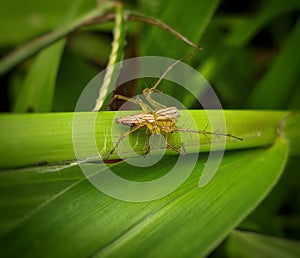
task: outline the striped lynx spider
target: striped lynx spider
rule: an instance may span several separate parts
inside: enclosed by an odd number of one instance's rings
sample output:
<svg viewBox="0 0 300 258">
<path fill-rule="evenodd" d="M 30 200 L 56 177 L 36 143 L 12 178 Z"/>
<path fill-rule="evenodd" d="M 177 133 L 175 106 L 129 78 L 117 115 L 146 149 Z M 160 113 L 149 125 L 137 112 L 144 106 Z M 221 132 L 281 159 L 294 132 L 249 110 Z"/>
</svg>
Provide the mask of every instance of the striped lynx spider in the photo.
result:
<svg viewBox="0 0 300 258">
<path fill-rule="evenodd" d="M 239 140 L 243 139 L 228 133 L 209 132 L 205 130 L 194 130 L 179 128 L 176 124 L 180 115 L 179 116 L 179 111 L 175 106 L 168 107 L 156 101 L 151 97 L 152 93 L 158 91 L 157 88 L 162 80 L 173 67 L 184 59 L 194 54 L 194 52 L 178 60 L 168 67 L 161 77 L 158 80 L 153 87 L 144 89 L 143 94 L 146 100 L 145 102 L 138 96 L 135 98 L 131 98 L 120 95 L 114 95 L 113 100 L 118 99 L 124 100 L 139 105 L 143 111 L 142 113 L 116 118 L 115 123 L 131 127 L 128 131 L 122 134 L 112 150 L 109 153 L 107 157 L 113 154 L 116 149 L 122 140 L 134 132 L 142 128 L 146 128 L 152 135 L 159 134 L 163 135 L 166 147 L 181 154 L 185 154 L 184 146 L 181 144 L 180 148 L 174 146 L 167 140 L 170 134 L 178 132 L 184 132 L 202 134 L 207 136 L 210 135 L 215 135 L 233 138 Z M 149 143 L 144 155 L 150 153 L 150 145 Z"/>
</svg>

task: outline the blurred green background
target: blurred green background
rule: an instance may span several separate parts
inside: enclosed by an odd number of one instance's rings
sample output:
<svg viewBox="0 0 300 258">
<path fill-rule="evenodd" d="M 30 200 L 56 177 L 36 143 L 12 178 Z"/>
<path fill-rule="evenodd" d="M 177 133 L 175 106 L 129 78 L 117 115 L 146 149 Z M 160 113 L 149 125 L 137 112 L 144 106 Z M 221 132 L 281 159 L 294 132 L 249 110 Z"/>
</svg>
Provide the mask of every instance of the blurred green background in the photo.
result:
<svg viewBox="0 0 300 258">
<path fill-rule="evenodd" d="M 298 48 L 300 42 L 299 1 L 295 0 L 286 1 L 268 0 L 240 2 L 231 0 L 206 3 L 194 1 L 181 2 L 165 1 L 144 1 L 124 1 L 125 9 L 158 18 L 197 44 L 203 47 L 204 51 L 185 61 L 200 71 L 213 86 L 225 108 L 280 109 L 299 109 L 299 66 L 300 58 Z M 109 22 L 103 25 L 81 28 L 69 35 L 64 50 L 59 52 L 58 70 L 52 102 L 47 111 L 72 111 L 80 92 L 93 75 L 105 68 L 109 57 L 113 23 Z M 1 1 L 0 53 L 3 55 L 29 41 L 63 25 L 95 7 L 95 1 L 54 1 L 43 3 L 33 0 L 20 3 L 19 1 Z M 158 27 L 140 22 L 131 21 L 126 25 L 127 31 L 124 58 L 146 55 L 164 56 L 177 59 L 192 51 L 190 46 Z M 1 111 L 11 111 L 16 105 L 17 96 L 32 61 L 30 59 L 1 76 Z M 168 94 L 168 87 L 164 88 Z M 132 88 L 126 91 L 133 92 Z"/>
</svg>

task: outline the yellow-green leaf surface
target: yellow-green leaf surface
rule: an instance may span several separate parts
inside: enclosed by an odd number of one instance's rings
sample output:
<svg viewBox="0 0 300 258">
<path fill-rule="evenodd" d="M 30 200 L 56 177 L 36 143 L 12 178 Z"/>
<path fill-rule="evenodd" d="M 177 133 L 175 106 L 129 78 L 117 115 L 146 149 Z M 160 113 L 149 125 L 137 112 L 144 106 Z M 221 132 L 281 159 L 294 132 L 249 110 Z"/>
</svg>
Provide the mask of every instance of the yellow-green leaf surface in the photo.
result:
<svg viewBox="0 0 300 258">
<path fill-rule="evenodd" d="M 66 168 L 47 167 L 18 170 L 2 171 L 0 175 L 1 221 L 1 238 L 0 242 L 2 254 L 7 257 L 85 257 L 89 256 L 106 257 L 197 257 L 206 255 L 222 241 L 226 236 L 265 196 L 277 181 L 284 167 L 288 153 L 288 146 L 285 139 L 277 138 L 273 145 L 263 148 L 227 153 L 216 175 L 208 185 L 202 188 L 198 187 L 199 177 L 206 161 L 206 155 L 201 155 L 197 162 L 191 175 L 178 189 L 167 196 L 150 202 L 130 203 L 111 198 L 95 188 L 81 175 L 77 166 Z M 172 167 L 176 161 L 176 156 L 164 159 L 156 165 L 146 168 L 133 167 L 123 162 L 111 167 L 117 175 L 136 181 L 145 181 L 153 179 L 153 173 L 158 177 Z M 182 172 L 188 164 L 183 162 L 181 166 Z M 95 166 L 95 164 L 86 164 L 86 166 Z"/>
<path fill-rule="evenodd" d="M 76 158 L 73 148 L 72 132 L 83 137 L 81 151 L 90 150 L 90 144 L 84 141 L 84 137 L 89 136 L 91 128 L 95 130 L 96 142 L 99 152 L 103 150 L 103 154 L 107 154 L 111 149 L 122 133 L 128 131 L 128 127 L 114 124 L 114 118 L 130 114 L 140 113 L 141 111 L 129 112 L 90 112 L 76 113 L 76 125 L 73 125 L 74 113 L 18 114 L 13 115 L 3 114 L 0 117 L 0 155 L 0 168 L 8 168 L 32 165 L 44 162 L 60 162 L 66 160 L 72 160 Z M 240 149 L 260 147 L 264 147 L 272 144 L 278 135 L 277 129 L 282 119 L 286 116 L 287 112 L 265 111 L 234 111 L 226 110 L 224 114 L 226 121 L 227 132 L 237 136 L 243 138 L 243 141 L 227 138 L 226 149 Z M 199 130 L 204 130 L 209 123 L 206 111 L 202 110 L 192 110 L 188 111 L 182 111 L 178 126 L 188 129 L 191 125 L 191 118 Z M 199 138 L 197 143 L 195 139 L 196 135 L 191 133 L 186 135 L 184 142 L 187 153 L 199 152 Z M 140 154 L 144 154 L 145 150 L 145 131 L 142 130 L 134 135 L 133 142 L 137 142 L 134 150 Z M 209 137 L 201 136 L 200 151 L 205 152 L 209 151 L 211 145 L 211 141 Z M 118 149 L 127 157 L 131 156 L 127 154 L 132 146 L 121 143 Z M 178 134 L 173 134 L 170 139 L 170 142 L 177 146 L 181 145 L 181 140 Z M 289 128 L 294 131 L 298 128 L 297 122 Z M 290 116 L 290 122 L 295 120 L 295 114 Z M 217 115 L 219 111 L 211 111 Z M 220 130 L 218 126 L 213 130 Z M 113 154 L 112 159 L 117 158 Z"/>
</svg>

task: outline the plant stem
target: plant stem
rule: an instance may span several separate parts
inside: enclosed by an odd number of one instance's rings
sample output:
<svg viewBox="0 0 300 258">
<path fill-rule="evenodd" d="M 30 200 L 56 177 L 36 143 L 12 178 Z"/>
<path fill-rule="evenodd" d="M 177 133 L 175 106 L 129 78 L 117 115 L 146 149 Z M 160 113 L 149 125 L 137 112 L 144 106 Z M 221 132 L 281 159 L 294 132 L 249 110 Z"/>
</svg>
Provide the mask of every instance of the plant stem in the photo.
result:
<svg viewBox="0 0 300 258">
<path fill-rule="evenodd" d="M 95 107 L 94 107 L 93 111 L 98 111 L 102 108 L 104 101 L 107 96 L 107 94 L 115 88 L 115 83 L 118 77 L 119 73 L 119 69 L 114 65 L 122 60 L 123 54 L 123 50 L 125 42 L 126 28 L 123 6 L 122 4 L 116 5 L 115 22 L 115 27 L 113 33 L 113 38 L 112 47 L 109 59 L 109 62 L 106 69 L 106 73 L 103 82 L 99 91 L 99 95 L 96 101 Z"/>
</svg>

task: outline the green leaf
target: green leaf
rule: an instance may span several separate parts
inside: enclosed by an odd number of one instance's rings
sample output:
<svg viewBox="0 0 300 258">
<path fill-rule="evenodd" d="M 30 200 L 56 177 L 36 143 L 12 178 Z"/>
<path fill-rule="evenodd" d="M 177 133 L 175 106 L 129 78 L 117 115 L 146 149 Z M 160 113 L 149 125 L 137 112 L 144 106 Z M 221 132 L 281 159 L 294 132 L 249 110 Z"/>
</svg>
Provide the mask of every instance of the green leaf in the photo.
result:
<svg viewBox="0 0 300 258">
<path fill-rule="evenodd" d="M 50 112 L 52 109 L 53 98 L 55 89 L 56 81 L 57 74 L 61 58 L 62 53 L 65 45 L 66 40 L 61 40 L 44 50 L 35 58 L 33 63 L 19 92 L 18 92 L 16 101 L 12 110 L 17 113 L 36 112 Z"/>
<path fill-rule="evenodd" d="M 292 155 L 300 155 L 300 138 L 299 129 L 298 131 L 300 124 L 300 117 L 299 113 L 295 112 L 291 112 L 290 115 L 286 116 L 282 121 L 280 128 L 281 130 L 282 128 L 282 133 L 287 140 L 289 141 L 290 153 Z"/>
<path fill-rule="evenodd" d="M 247 22 L 243 23 L 232 31 L 226 39 L 226 44 L 233 46 L 242 46 L 246 44 L 265 26 L 277 17 L 286 13 L 299 9 L 300 5 L 298 0 L 293 0 L 285 2 L 278 0 L 269 0 L 263 2 L 262 6 L 258 10 L 258 11 L 254 17 L 250 17 Z"/>
<path fill-rule="evenodd" d="M 54 0 L 50 2 L 45 2 L 43 3 L 37 0 L 29 0 L 25 2 L 20 2 L 16 0 L 10 1 L 1 1 L 0 14 L 4 22 L 0 23 L 0 33 L 6 37 L 0 37 L 0 45 L 5 46 L 11 44 L 14 46 L 22 42 L 26 41 L 43 33 L 58 27 L 65 21 L 67 15 L 65 14 L 72 12 L 76 9 L 81 13 L 86 11 L 95 5 L 92 0 L 79 1 L 74 1 L 71 6 L 69 0 Z"/>
<path fill-rule="evenodd" d="M 239 230 L 255 232 L 260 234 L 281 237 L 286 237 L 296 239 L 299 237 L 300 220 L 297 218 L 300 210 L 299 199 L 300 195 L 298 166 L 299 162 L 299 156 L 293 156 L 289 155 L 289 158 L 285 168 L 284 172 L 279 181 L 265 200 L 238 226 Z M 291 154 L 290 150 L 289 154 Z"/>
<path fill-rule="evenodd" d="M 254 61 L 251 53 L 249 50 L 241 48 L 229 46 L 224 44 L 224 40 L 220 40 L 221 43 L 211 52 L 209 57 L 204 60 L 198 69 L 201 74 L 210 84 L 214 85 L 214 89 L 219 95 L 222 103 L 230 103 L 231 106 L 225 108 L 230 108 L 238 106 L 243 106 L 249 96 L 249 92 L 255 82 L 255 70 Z M 185 104 L 191 101 L 190 99 L 185 99 Z"/>
<path fill-rule="evenodd" d="M 152 257 L 197 257 L 206 255 L 222 241 L 226 236 L 267 194 L 278 179 L 287 159 L 288 145 L 284 139 L 278 138 L 274 144 L 268 148 L 257 149 L 240 152 L 227 153 L 216 175 L 210 183 L 204 188 L 198 188 L 199 175 L 206 161 L 205 155 L 199 158 L 192 174 L 184 184 L 166 197 L 149 202 L 131 203 L 114 199 L 105 195 L 92 186 L 86 179 L 80 179 L 77 166 L 64 170 L 54 170 L 50 168 L 41 169 L 13 170 L 1 173 L 0 189 L 2 225 L 9 221 L 10 226 L 2 227 L 2 236 L 0 243 L 2 254 L 6 256 L 39 257 L 71 256 L 84 257 L 93 255 L 97 257 L 137 257 L 141 256 Z M 175 158 L 165 158 L 155 166 L 141 169 L 122 162 L 110 168 L 118 175 L 135 181 L 146 181 L 153 179 L 153 173 L 159 176 L 167 171 L 177 162 Z M 188 165 L 188 159 L 181 166 L 182 170 Z M 40 200 L 34 201 L 36 197 L 42 196 Z M 97 166 L 94 164 L 86 164 L 86 166 Z M 65 182 L 65 190 L 62 183 Z"/>
<path fill-rule="evenodd" d="M 0 211 L 1 209 L 0 217 L 0 235 L 2 236 L 24 220 L 37 209 L 43 206 L 60 192 L 64 191 L 78 181 L 84 178 L 79 167 L 74 168 L 74 167 L 63 169 L 62 165 L 47 167 L 46 169 L 42 167 L 38 168 L 24 169 L 1 171 L 0 176 L 1 180 L 0 185 Z"/>
<path fill-rule="evenodd" d="M 52 45 L 39 54 L 35 59 L 19 92 L 16 103 L 14 103 L 13 111 L 21 113 L 24 112 L 50 112 L 52 108 L 53 99 L 56 82 L 56 78 L 62 53 L 67 39 L 64 39 Z M 72 23 L 77 13 L 75 9 L 82 0 L 77 0 L 73 6 L 73 9 L 70 9 L 66 16 L 66 20 L 60 28 L 47 36 L 49 41 L 49 35 L 52 35 L 52 40 L 57 40 L 62 34 L 58 31 L 68 31 L 69 33 L 88 18 L 82 18 L 80 23 L 80 19 L 74 23 Z M 38 44 L 31 43 L 31 51 L 36 51 L 39 43 L 43 42 L 43 39 L 34 42 Z M 30 49 L 24 50 L 16 56 L 19 58 L 23 55 L 27 54 Z M 101 15 L 101 11 L 105 10 L 105 4 L 104 7 L 97 10 Z M 86 16 L 91 18 L 90 14 Z M 34 45 L 36 49 L 32 48 Z"/>
<path fill-rule="evenodd" d="M 99 64 L 102 68 L 107 64 L 110 51 L 110 41 L 107 37 L 93 34 L 86 31 L 78 31 L 76 34 L 72 35 L 72 40 L 68 42 L 68 46 L 72 51 L 76 55 L 84 60 L 87 60 L 93 63 Z"/>
<path fill-rule="evenodd" d="M 288 258 L 295 258 L 300 256 L 300 242 L 292 240 L 278 238 L 249 232 L 233 231 L 230 236 L 226 243 L 227 252 L 229 257 L 249 258 L 253 257 L 262 258 L 274 258 L 278 257 L 279 258 L 283 257 Z"/>
<path fill-rule="evenodd" d="M 99 151 L 103 150 L 104 154 L 110 151 L 122 133 L 126 132 L 129 128 L 125 126 L 114 124 L 115 117 L 121 117 L 125 115 L 142 113 L 140 111 L 130 112 L 126 112 L 99 112 L 98 114 L 94 112 L 76 113 L 76 125 L 73 124 L 74 113 L 29 114 L 7 115 L 4 114 L 0 116 L 0 155 L 0 167 L 10 167 L 23 166 L 35 164 L 42 162 L 59 162 L 63 160 L 71 160 L 75 159 L 73 145 L 72 130 L 76 129 L 76 134 L 81 135 L 84 141 L 81 151 L 88 151 L 91 147 L 84 137 L 89 137 L 91 128 L 95 128 L 95 137 L 97 145 Z M 223 111 L 226 119 L 227 132 L 244 139 L 243 141 L 232 139 L 227 139 L 226 149 L 241 149 L 266 146 L 272 144 L 277 136 L 277 128 L 280 122 L 287 112 L 234 111 Z M 178 126 L 188 129 L 192 124 L 193 119 L 198 130 L 204 130 L 210 123 L 205 110 L 191 110 L 189 111 L 182 111 Z M 145 154 L 145 143 L 147 136 L 143 130 L 132 136 L 133 145 L 136 145 L 134 149 L 138 154 Z M 184 143 L 187 153 L 199 152 L 197 134 L 188 133 L 184 139 Z M 205 152 L 209 151 L 211 144 L 210 138 L 205 136 L 200 136 L 201 146 L 200 152 Z M 126 157 L 130 157 L 131 146 L 123 144 L 118 148 Z M 176 146 L 180 146 L 181 141 L 180 135 L 174 134 L 170 137 L 170 142 Z M 210 111 L 213 118 L 219 114 L 219 111 Z M 293 130 L 299 130 L 296 123 Z M 214 130 L 221 129 L 217 126 Z M 23 144 L 20 149 L 20 142 Z M 115 155 L 110 158 L 116 158 Z"/>
<path fill-rule="evenodd" d="M 269 70 L 258 84 L 252 93 L 249 99 L 249 105 L 254 108 L 279 109 L 284 108 L 294 94 L 293 90 L 298 88 L 297 80 L 300 69 L 300 55 L 298 49 L 300 42 L 300 20 L 298 20 L 279 54 Z M 266 96 L 271 96 L 267 98 Z"/>
<path fill-rule="evenodd" d="M 53 101 L 53 106 L 52 111 L 57 112 L 71 112 L 75 110 L 76 104 L 81 93 L 84 87 L 97 72 L 94 66 L 84 60 L 72 51 L 66 50 L 64 53 L 64 57 L 62 60 L 57 78 L 55 93 Z"/>
<path fill-rule="evenodd" d="M 5 73 L 15 66 L 47 46 L 53 43 L 66 36 L 72 32 L 79 27 L 92 20 L 100 17 L 113 8 L 114 4 L 113 2 L 109 2 L 101 5 L 94 9 L 90 11 L 85 13 L 82 17 L 73 20 L 73 11 L 69 14 L 71 18 L 65 23 L 57 29 L 46 34 L 26 44 L 10 53 L 4 57 L 0 61 L 0 75 Z"/>
<path fill-rule="evenodd" d="M 205 51 L 210 51 L 209 56 L 200 65 L 199 70 L 204 77 L 211 83 L 219 94 L 221 100 L 225 103 L 231 103 L 226 108 L 240 107 L 246 104 L 253 87 L 256 83 L 258 68 L 256 61 L 253 56 L 253 50 L 246 49 L 245 45 L 249 43 L 265 27 L 273 20 L 284 14 L 300 8 L 299 1 L 293 0 L 286 3 L 277 0 L 263 1 L 263 6 L 257 10 L 253 17 L 242 16 L 238 16 L 241 20 L 234 20 L 234 25 L 232 30 L 228 33 L 221 33 L 225 23 L 214 22 L 221 16 L 222 18 L 222 13 L 215 18 L 208 28 L 208 33 L 214 30 L 218 32 L 213 34 L 209 33 L 203 35 L 212 43 L 204 47 Z M 256 87 L 253 94 L 255 95 L 257 90 L 257 105 L 252 107 L 260 108 L 266 107 L 268 102 L 282 101 L 285 105 L 288 97 L 283 98 L 292 92 L 291 88 L 295 85 L 295 77 L 297 73 L 299 65 L 297 67 L 297 57 L 291 59 L 290 57 L 298 51 L 294 50 L 298 43 L 297 37 L 295 32 L 293 45 L 288 54 L 286 50 L 283 58 L 281 58 L 282 62 L 278 64 L 276 69 L 271 69 L 266 72 L 266 79 L 272 74 L 273 80 L 267 80 Z M 283 108 L 283 105 L 273 105 L 273 108 Z M 266 99 L 266 95 L 274 94 L 275 96 Z M 229 19 L 236 16 L 232 16 L 225 15 L 225 18 Z M 186 97 L 185 104 L 192 100 Z M 281 87 L 280 89 L 274 89 L 274 87 Z M 280 76 L 285 73 L 287 76 Z M 286 87 L 282 87 L 283 83 Z M 265 90 L 261 89 L 263 86 Z"/>
</svg>

